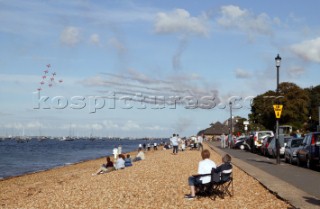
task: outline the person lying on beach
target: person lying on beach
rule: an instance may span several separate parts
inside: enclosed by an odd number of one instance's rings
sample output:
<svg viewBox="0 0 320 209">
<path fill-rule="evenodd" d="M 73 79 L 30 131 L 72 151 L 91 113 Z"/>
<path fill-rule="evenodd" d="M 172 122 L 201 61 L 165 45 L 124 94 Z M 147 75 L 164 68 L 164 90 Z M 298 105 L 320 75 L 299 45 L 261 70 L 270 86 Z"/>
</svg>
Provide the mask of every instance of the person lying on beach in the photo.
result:
<svg viewBox="0 0 320 209">
<path fill-rule="evenodd" d="M 216 164 L 211 160 L 210 159 L 210 153 L 208 149 L 206 149 L 201 152 L 202 159 L 203 160 L 199 162 L 198 169 L 198 174 L 206 174 L 211 173 L 212 169 L 215 168 L 216 168 Z M 190 187 L 190 194 L 185 195 L 186 200 L 187 199 L 191 199 L 195 198 L 195 187 L 200 185 L 203 184 L 209 183 L 211 180 L 211 175 L 207 176 L 201 177 L 197 175 L 193 175 L 188 178 L 188 183 Z"/>
<path fill-rule="evenodd" d="M 143 153 L 142 149 L 139 148 L 138 150 L 138 154 L 137 155 L 133 160 L 133 162 L 140 161 L 140 160 L 144 160 L 145 158 L 144 151 Z"/>
<path fill-rule="evenodd" d="M 133 166 L 132 165 L 132 160 L 130 154 L 127 154 L 127 156 L 125 160 L 125 167 Z"/>
<path fill-rule="evenodd" d="M 106 158 L 106 164 L 104 164 L 99 168 L 97 172 L 92 174 L 93 175 L 97 175 L 109 172 L 114 170 L 114 165 L 109 156 L 107 157 Z"/>
<path fill-rule="evenodd" d="M 125 156 L 123 154 L 119 154 L 118 157 L 118 158 L 114 166 L 115 169 L 117 170 L 125 168 Z"/>
</svg>

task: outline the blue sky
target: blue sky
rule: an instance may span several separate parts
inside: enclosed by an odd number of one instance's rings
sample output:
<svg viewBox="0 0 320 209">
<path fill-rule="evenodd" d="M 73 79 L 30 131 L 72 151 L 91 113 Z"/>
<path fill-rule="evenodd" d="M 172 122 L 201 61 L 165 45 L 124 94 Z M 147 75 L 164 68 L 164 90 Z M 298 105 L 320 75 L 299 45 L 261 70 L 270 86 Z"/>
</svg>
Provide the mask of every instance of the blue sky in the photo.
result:
<svg viewBox="0 0 320 209">
<path fill-rule="evenodd" d="M 102 136 L 166 137 L 178 132 L 183 136 L 188 136 L 208 127 L 211 122 L 226 120 L 230 115 L 228 103 L 237 99 L 237 107 L 233 108 L 233 114 L 247 118 L 250 111 L 250 99 L 269 90 L 276 90 L 276 71 L 274 59 L 279 52 L 282 59 L 280 70 L 280 82 L 292 82 L 304 88 L 319 85 L 320 39 L 319 12 L 315 9 L 320 7 L 319 1 L 218 1 L 202 0 L 200 4 L 193 1 L 138 1 L 38 0 L 0 0 L 0 82 L 0 135 L 46 135 L 65 136 L 70 135 L 87 136 L 91 135 Z"/>
</svg>

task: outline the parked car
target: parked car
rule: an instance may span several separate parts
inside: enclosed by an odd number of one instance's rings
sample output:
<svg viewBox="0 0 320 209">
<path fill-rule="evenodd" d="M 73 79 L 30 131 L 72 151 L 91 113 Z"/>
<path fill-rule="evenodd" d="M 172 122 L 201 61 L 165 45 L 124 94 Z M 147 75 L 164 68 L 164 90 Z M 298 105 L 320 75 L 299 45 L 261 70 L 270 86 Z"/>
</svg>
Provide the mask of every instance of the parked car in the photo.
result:
<svg viewBox="0 0 320 209">
<path fill-rule="evenodd" d="M 297 154 L 297 164 L 300 166 L 304 164 L 309 168 L 312 168 L 316 166 L 314 165 L 320 164 L 320 132 L 313 132 L 306 134 L 301 145 L 298 149 Z"/>
<path fill-rule="evenodd" d="M 293 138 L 289 139 L 286 146 L 285 145 L 285 150 L 284 154 L 285 162 L 292 164 L 297 162 L 297 151 L 303 140 L 303 138 Z"/>
<path fill-rule="evenodd" d="M 233 147 L 235 149 L 239 149 L 243 150 L 248 149 L 247 144 L 246 146 L 245 141 L 249 138 L 246 136 L 241 136 L 237 138 L 236 137 Z"/>
<path fill-rule="evenodd" d="M 273 136 L 268 146 L 267 150 L 268 150 L 267 154 L 270 156 L 274 157 L 275 159 L 276 155 L 276 138 Z M 285 146 L 285 141 L 289 140 L 288 139 L 288 136 L 287 138 L 281 137 L 279 137 L 279 143 L 280 147 L 279 152 L 280 157 L 283 157 L 284 156 Z"/>
<path fill-rule="evenodd" d="M 254 132 L 253 133 L 253 137 L 251 142 L 252 152 L 257 152 L 261 151 L 260 149 L 262 145 L 262 143 L 265 137 L 268 136 L 274 136 L 274 135 L 273 131 L 256 131 Z"/>
<path fill-rule="evenodd" d="M 260 149 L 261 149 L 261 154 L 265 156 L 269 155 L 268 154 L 268 150 L 267 150 L 270 143 L 273 138 L 272 136 L 266 136 L 263 141 L 262 145 Z"/>
</svg>

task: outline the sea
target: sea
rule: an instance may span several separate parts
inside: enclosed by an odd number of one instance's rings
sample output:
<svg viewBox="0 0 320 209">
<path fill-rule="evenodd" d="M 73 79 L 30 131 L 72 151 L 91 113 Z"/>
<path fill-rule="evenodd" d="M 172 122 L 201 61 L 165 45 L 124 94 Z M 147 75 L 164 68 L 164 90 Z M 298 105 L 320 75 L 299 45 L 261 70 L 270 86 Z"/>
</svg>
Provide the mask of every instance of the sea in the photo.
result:
<svg viewBox="0 0 320 209">
<path fill-rule="evenodd" d="M 62 141 L 58 139 L 51 139 L 39 140 L 35 138 L 23 142 L 11 139 L 4 140 L 0 141 L 0 179 L 6 179 L 12 177 L 46 170 L 90 160 L 112 155 L 113 148 L 121 145 L 122 149 L 122 153 L 131 152 L 138 149 L 139 144 L 157 142 L 158 144 L 166 142 L 166 139 L 156 139 L 152 140 L 140 139 L 136 139 L 132 140 L 128 139 L 99 139 L 95 140 L 89 139 L 77 139 L 70 141 Z"/>
</svg>

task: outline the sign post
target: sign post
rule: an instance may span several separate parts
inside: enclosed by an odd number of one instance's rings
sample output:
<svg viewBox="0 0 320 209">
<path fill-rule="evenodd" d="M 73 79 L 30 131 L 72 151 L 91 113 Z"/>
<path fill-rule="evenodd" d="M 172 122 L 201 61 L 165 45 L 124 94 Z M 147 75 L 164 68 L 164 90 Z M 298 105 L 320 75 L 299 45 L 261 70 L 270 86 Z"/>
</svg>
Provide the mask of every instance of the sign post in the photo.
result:
<svg viewBox="0 0 320 209">
<path fill-rule="evenodd" d="M 277 164 L 280 164 L 280 152 L 279 135 L 279 120 L 281 116 L 283 105 L 276 104 L 278 105 L 273 105 L 274 110 L 276 119 L 276 152 Z"/>
<path fill-rule="evenodd" d="M 283 105 L 273 105 L 274 110 L 276 118 L 278 119 L 282 117 L 281 116 Z"/>
</svg>

